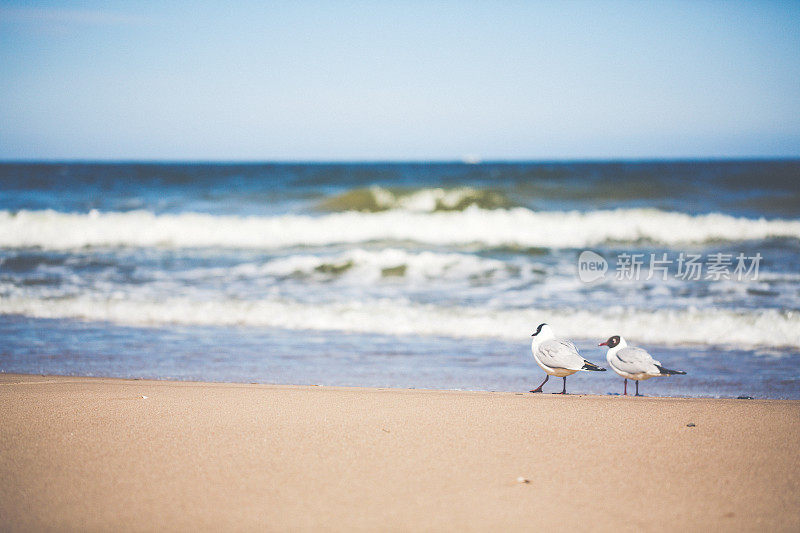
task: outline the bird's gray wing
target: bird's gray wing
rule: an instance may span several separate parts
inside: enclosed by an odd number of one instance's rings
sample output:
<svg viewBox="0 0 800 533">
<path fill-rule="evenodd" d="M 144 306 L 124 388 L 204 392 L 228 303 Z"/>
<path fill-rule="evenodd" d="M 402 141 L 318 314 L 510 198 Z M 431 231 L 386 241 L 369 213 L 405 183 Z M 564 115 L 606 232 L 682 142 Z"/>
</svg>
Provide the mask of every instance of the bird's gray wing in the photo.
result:
<svg viewBox="0 0 800 533">
<path fill-rule="evenodd" d="M 537 354 L 541 362 L 545 365 L 552 368 L 559 368 L 573 370 L 580 370 L 584 363 L 584 359 L 579 354 L 576 348 L 571 342 L 557 339 L 553 339 L 544 342 L 540 345 Z"/>
<path fill-rule="evenodd" d="M 655 365 L 658 364 L 646 350 L 636 347 L 627 347 L 617 351 L 613 359 L 613 365 L 620 370 L 631 374 L 646 373 L 653 373 L 658 374 L 659 372 Z"/>
</svg>

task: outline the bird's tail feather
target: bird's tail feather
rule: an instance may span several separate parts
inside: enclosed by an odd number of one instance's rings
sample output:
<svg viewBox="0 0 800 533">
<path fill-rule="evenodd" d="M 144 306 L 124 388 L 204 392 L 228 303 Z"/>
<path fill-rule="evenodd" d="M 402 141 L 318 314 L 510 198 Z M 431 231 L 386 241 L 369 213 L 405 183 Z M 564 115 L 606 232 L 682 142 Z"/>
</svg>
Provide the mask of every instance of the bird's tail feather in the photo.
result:
<svg viewBox="0 0 800 533">
<path fill-rule="evenodd" d="M 582 370 L 599 371 L 606 371 L 606 369 L 588 361 L 584 361 L 584 366 L 583 364 Z"/>
<path fill-rule="evenodd" d="M 663 375 L 684 375 L 687 373 L 684 371 L 667 369 L 659 365 L 656 365 L 662 376 Z"/>
</svg>

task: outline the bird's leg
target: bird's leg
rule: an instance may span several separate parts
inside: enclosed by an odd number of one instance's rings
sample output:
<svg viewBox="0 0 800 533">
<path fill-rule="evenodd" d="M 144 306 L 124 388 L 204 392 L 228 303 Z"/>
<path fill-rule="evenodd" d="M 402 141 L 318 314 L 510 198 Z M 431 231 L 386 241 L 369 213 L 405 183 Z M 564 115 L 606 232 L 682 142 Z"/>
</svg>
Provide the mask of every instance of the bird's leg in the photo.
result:
<svg viewBox="0 0 800 533">
<path fill-rule="evenodd" d="M 623 395 L 627 395 L 627 378 L 625 378 L 624 381 L 624 391 Z"/>
<path fill-rule="evenodd" d="M 643 396 L 639 394 L 638 387 L 638 381 L 636 381 L 636 391 L 635 396 Z"/>
<path fill-rule="evenodd" d="M 564 376 L 563 379 L 563 388 L 561 394 L 567 394 L 566 389 L 566 376 Z"/>
<path fill-rule="evenodd" d="M 547 374 L 544 380 L 536 389 L 530 390 L 531 393 L 543 392 L 542 388 L 544 384 L 548 381 L 549 377 Z"/>
</svg>

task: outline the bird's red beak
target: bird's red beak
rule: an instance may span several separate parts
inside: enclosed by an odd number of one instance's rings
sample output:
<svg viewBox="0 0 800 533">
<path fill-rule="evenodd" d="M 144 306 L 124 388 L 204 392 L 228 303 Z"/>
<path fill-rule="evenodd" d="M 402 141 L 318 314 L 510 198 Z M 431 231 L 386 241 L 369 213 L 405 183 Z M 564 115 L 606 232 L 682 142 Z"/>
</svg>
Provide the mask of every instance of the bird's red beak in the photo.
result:
<svg viewBox="0 0 800 533">
<path fill-rule="evenodd" d="M 601 342 L 603 343 L 599 343 L 598 346 L 607 346 L 607 342 Z"/>
</svg>

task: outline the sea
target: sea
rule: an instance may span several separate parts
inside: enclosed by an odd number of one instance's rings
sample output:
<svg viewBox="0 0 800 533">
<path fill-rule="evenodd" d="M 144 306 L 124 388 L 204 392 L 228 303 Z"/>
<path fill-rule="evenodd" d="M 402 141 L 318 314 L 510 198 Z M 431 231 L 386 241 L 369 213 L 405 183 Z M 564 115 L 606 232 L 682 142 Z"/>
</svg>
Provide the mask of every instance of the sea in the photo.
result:
<svg viewBox="0 0 800 533">
<path fill-rule="evenodd" d="M 664 366 L 687 374 L 643 381 L 639 391 L 648 396 L 737 397 L 800 399 L 800 160 L 716 160 L 694 161 L 327 163 L 0 163 L 0 372 L 251 383 L 511 391 L 526 393 L 545 378 L 530 353 L 531 335 L 540 323 L 549 323 L 558 336 L 573 340 L 585 358 L 606 367 L 605 350 L 597 344 L 616 334 L 648 350 Z M 621 394 L 623 379 L 611 372 L 580 372 L 566 379 L 568 393 Z M 552 377 L 544 392 L 560 392 L 562 380 Z"/>
</svg>

